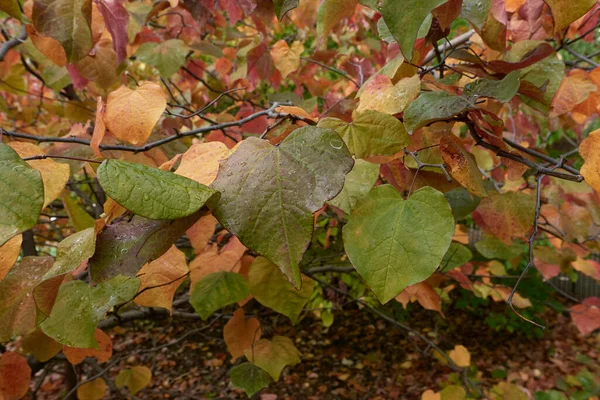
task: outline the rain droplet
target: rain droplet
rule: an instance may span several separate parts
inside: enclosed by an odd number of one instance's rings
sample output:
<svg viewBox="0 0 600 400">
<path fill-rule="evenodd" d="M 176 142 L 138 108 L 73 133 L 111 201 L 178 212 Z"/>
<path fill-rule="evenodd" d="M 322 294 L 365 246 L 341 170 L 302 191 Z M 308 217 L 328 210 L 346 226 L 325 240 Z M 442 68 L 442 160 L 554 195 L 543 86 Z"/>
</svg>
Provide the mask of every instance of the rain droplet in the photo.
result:
<svg viewBox="0 0 600 400">
<path fill-rule="evenodd" d="M 343 146 L 343 141 L 337 139 L 333 139 L 335 140 L 330 141 L 330 144 L 332 148 L 337 149 L 341 149 Z"/>
</svg>

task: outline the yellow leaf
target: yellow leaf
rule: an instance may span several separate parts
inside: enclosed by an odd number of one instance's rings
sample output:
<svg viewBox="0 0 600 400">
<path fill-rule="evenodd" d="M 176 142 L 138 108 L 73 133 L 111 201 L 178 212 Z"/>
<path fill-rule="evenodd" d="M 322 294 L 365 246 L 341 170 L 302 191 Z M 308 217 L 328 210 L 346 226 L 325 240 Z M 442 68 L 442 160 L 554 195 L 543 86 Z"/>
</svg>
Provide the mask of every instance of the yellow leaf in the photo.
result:
<svg viewBox="0 0 600 400">
<path fill-rule="evenodd" d="M 149 384 L 152 377 L 152 373 L 148 367 L 142 366 L 136 366 L 129 369 L 125 369 L 120 371 L 115 381 L 116 385 L 120 388 L 124 386 L 127 386 L 131 395 L 134 395 Z"/>
<path fill-rule="evenodd" d="M 200 143 L 192 145 L 183 155 L 180 164 L 175 173 L 182 176 L 189 178 L 205 185 L 210 185 L 216 178 L 221 160 L 227 157 L 229 150 L 222 142 L 209 142 L 207 143 Z"/>
<path fill-rule="evenodd" d="M 160 307 L 165 308 L 171 311 L 173 298 L 177 289 L 182 282 L 188 272 L 188 268 L 184 254 L 173 245 L 167 252 L 157 259 L 143 266 L 137 274 L 141 281 L 139 291 L 144 292 L 135 297 L 134 302 L 139 305 L 149 307 Z"/>
<path fill-rule="evenodd" d="M 569 0 L 545 0 L 551 10 L 554 21 L 554 32 L 559 33 L 569 26 L 573 22 L 582 16 L 596 4 L 598 0 L 579 0 L 575 1 Z"/>
<path fill-rule="evenodd" d="M 319 8 L 317 16 L 317 35 L 320 41 L 326 43 L 326 38 L 334 27 L 343 19 L 352 17 L 359 0 L 324 0 Z"/>
<path fill-rule="evenodd" d="M 224 339 L 228 350 L 231 353 L 233 362 L 239 357 L 243 355 L 245 350 L 249 348 L 260 339 L 261 333 L 260 322 L 255 318 L 245 319 L 245 315 L 244 310 L 241 308 L 235 311 L 232 318 L 231 318 L 224 327 L 223 332 Z"/>
<path fill-rule="evenodd" d="M 57 342 L 43 333 L 39 328 L 33 332 L 25 336 L 21 342 L 21 346 L 24 352 L 32 354 L 40 361 L 43 362 L 47 361 L 55 356 L 63 347 L 63 345 Z"/>
<path fill-rule="evenodd" d="M 291 73 L 297 70 L 300 66 L 300 57 L 304 49 L 302 42 L 295 40 L 290 48 L 285 40 L 280 40 L 271 47 L 270 52 L 275 66 L 280 72 L 283 78 L 285 78 Z"/>
<path fill-rule="evenodd" d="M 470 364 L 470 354 L 468 350 L 464 346 L 460 345 L 456 345 L 454 349 L 449 352 L 449 356 L 454 362 L 457 366 L 462 367 L 468 367 Z"/>
<path fill-rule="evenodd" d="M 31 160 L 26 162 L 40 172 L 43 181 L 44 189 L 44 203 L 43 208 L 58 197 L 68 182 L 70 171 L 69 165 L 65 163 L 60 163 L 50 159 L 45 159 L 41 160 Z M 8 145 L 13 148 L 19 155 L 22 158 L 45 154 L 43 150 L 38 146 L 32 143 L 22 142 L 12 142 Z"/>
<path fill-rule="evenodd" d="M 17 235 L 7 241 L 4 245 L 0 246 L 0 281 L 2 281 L 14 265 L 20 253 L 22 241 L 22 235 Z"/>
<path fill-rule="evenodd" d="M 360 104 L 356 111 L 361 112 L 365 110 L 373 110 L 389 114 L 396 114 L 404 111 L 413 100 L 416 99 L 420 91 L 421 85 L 418 75 L 408 78 L 401 79 L 394 85 L 389 77 L 383 75 L 378 75 L 366 84 L 360 96 Z"/>
<path fill-rule="evenodd" d="M 97 378 L 92 381 L 86 383 L 77 388 L 77 398 L 80 400 L 99 400 L 105 398 L 107 386 L 103 378 Z"/>
<path fill-rule="evenodd" d="M 160 86 L 152 82 L 146 81 L 140 84 L 135 90 L 123 86 L 108 95 L 104 119 L 107 129 L 113 133 L 117 138 L 135 145 L 143 143 L 147 140 L 166 107 L 166 98 Z"/>
<path fill-rule="evenodd" d="M 600 147 L 600 128 L 590 133 L 588 137 L 582 141 L 579 147 L 579 153 L 584 160 L 584 164 L 581 168 L 580 173 L 591 187 L 598 192 L 600 192 L 600 153 L 598 150 Z"/>
<path fill-rule="evenodd" d="M 439 393 L 435 393 L 433 390 L 429 389 L 424 392 L 423 392 L 421 396 L 421 400 L 441 400 L 441 394 Z"/>
</svg>

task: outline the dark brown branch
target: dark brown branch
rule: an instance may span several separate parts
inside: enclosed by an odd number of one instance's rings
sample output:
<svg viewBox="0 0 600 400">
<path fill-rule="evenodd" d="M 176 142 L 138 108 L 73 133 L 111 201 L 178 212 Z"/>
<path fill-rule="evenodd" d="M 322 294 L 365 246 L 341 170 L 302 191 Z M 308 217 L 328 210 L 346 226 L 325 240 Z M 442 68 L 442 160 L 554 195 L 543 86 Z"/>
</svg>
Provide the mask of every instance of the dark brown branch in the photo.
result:
<svg viewBox="0 0 600 400">
<path fill-rule="evenodd" d="M 21 32 L 15 37 L 4 42 L 0 47 L 0 62 L 3 61 L 8 51 L 24 42 L 28 37 L 27 32 L 23 25 Z"/>
</svg>

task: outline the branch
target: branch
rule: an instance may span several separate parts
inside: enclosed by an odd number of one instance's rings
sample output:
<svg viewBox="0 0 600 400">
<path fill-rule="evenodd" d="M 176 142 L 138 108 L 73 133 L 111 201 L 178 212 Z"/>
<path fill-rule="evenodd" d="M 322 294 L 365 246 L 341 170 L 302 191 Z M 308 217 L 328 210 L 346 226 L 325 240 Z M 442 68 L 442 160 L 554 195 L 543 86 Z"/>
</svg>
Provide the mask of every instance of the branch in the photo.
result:
<svg viewBox="0 0 600 400">
<path fill-rule="evenodd" d="M 448 47 L 453 48 L 464 43 L 468 41 L 475 32 L 473 28 L 465 33 L 456 37 L 449 41 L 449 47 L 447 42 L 444 42 L 443 46 L 440 53 L 443 55 Z M 433 60 L 436 56 L 435 48 L 427 54 L 422 63 L 424 65 L 428 63 Z"/>
<path fill-rule="evenodd" d="M 147 144 L 142 146 L 116 145 L 112 145 L 100 144 L 100 150 L 114 150 L 134 152 L 134 153 L 143 152 L 181 138 L 196 135 L 205 134 L 217 130 L 221 130 L 232 127 L 239 127 L 253 120 L 262 116 L 266 116 L 270 118 L 277 118 L 283 116 L 287 117 L 288 113 L 279 113 L 274 110 L 283 104 L 275 101 L 272 106 L 267 109 L 257 112 L 237 121 L 209 125 L 167 137 Z M 51 142 L 72 143 L 86 145 L 91 145 L 89 140 L 73 137 L 47 137 L 9 131 L 0 128 L 0 131 L 5 135 L 16 138 L 33 140 L 39 142 Z"/>
<path fill-rule="evenodd" d="M 308 62 L 310 62 L 320 66 L 339 75 L 345 79 L 353 83 L 357 88 L 361 88 L 361 85 L 351 77 L 344 72 L 336 68 L 327 65 L 316 60 L 311 59 L 306 57 L 299 57 L 302 59 Z"/>
<path fill-rule="evenodd" d="M 4 59 L 8 51 L 24 42 L 28 37 L 27 32 L 23 26 L 20 33 L 15 37 L 3 43 L 0 47 L 0 62 L 4 61 Z"/>
</svg>

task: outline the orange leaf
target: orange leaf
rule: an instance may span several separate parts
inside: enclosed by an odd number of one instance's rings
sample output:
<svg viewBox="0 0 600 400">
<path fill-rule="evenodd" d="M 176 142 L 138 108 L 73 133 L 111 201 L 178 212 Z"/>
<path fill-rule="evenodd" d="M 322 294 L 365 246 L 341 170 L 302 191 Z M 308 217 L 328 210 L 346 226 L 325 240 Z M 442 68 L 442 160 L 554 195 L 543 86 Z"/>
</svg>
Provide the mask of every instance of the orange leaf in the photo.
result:
<svg viewBox="0 0 600 400">
<path fill-rule="evenodd" d="M 211 237 L 213 236 L 217 222 L 216 218 L 211 214 L 202 217 L 187 230 L 186 234 L 190 241 L 192 246 L 197 254 L 201 253 L 207 245 Z"/>
<path fill-rule="evenodd" d="M 135 145 L 143 143 L 147 140 L 166 107 L 166 98 L 160 86 L 152 82 L 146 81 L 140 84 L 135 90 L 130 89 L 126 86 L 122 86 L 108 95 L 104 117 L 104 122 L 108 130 L 121 140 L 126 141 Z"/>
<path fill-rule="evenodd" d="M 445 134 L 440 141 L 440 150 L 445 163 L 449 166 L 451 175 L 463 186 L 472 193 L 480 197 L 487 197 L 487 192 L 483 184 L 483 178 L 474 156 L 464 149 L 459 138 L 452 134 Z"/>
<path fill-rule="evenodd" d="M 26 358 L 12 351 L 8 351 L 0 356 L 0 398 L 3 400 L 18 400 L 25 396 L 29 388 L 31 369 L 28 364 Z"/>
<path fill-rule="evenodd" d="M 210 185 L 216 178 L 221 160 L 227 157 L 229 150 L 222 142 L 210 142 L 208 143 L 200 143 L 192 145 L 183 155 L 180 164 L 175 173 L 179 175 L 184 176 L 205 185 Z"/>
<path fill-rule="evenodd" d="M 112 341 L 108 335 L 98 328 L 95 331 L 95 338 L 98 343 L 99 349 L 89 348 L 77 348 L 66 346 L 63 347 L 63 353 L 69 362 L 74 365 L 81 363 L 87 357 L 93 357 L 97 359 L 99 363 L 105 363 L 112 355 Z"/>
<path fill-rule="evenodd" d="M 282 78 L 286 78 L 291 73 L 299 69 L 300 65 L 300 57 L 305 48 L 301 41 L 294 41 L 290 48 L 285 40 L 280 40 L 271 47 L 270 51 L 275 67 L 280 71 Z"/>
<path fill-rule="evenodd" d="M 221 271 L 238 272 L 241 266 L 241 255 L 236 254 L 234 251 L 224 251 L 218 252 L 218 247 L 214 244 L 210 249 L 199 255 L 189 264 L 190 272 L 190 278 L 191 282 L 190 286 L 190 290 L 194 287 L 197 282 L 201 280 L 204 276 Z"/>
<path fill-rule="evenodd" d="M 4 245 L 0 246 L 0 280 L 1 282 L 14 265 L 20 253 L 22 241 L 22 235 L 17 235 L 7 241 Z"/>
<path fill-rule="evenodd" d="M 27 24 L 25 27 L 29 37 L 36 48 L 58 66 L 61 67 L 65 67 L 67 63 L 67 59 L 65 51 L 60 42 L 51 37 L 40 35 L 32 24 Z"/>
<path fill-rule="evenodd" d="M 141 281 L 139 291 L 144 292 L 135 297 L 134 302 L 139 305 L 149 307 L 160 307 L 165 308 L 171 311 L 173 298 L 177 289 L 187 274 L 188 270 L 185 255 L 173 245 L 167 252 L 157 259 L 143 266 L 137 274 Z"/>
<path fill-rule="evenodd" d="M 249 348 L 260 339 L 261 333 L 260 322 L 255 318 L 245 319 L 244 309 L 240 308 L 233 313 L 233 318 L 228 321 L 223 330 L 223 336 L 229 352 L 232 354 L 232 363 L 239 357 L 243 355 L 245 350 Z"/>
<path fill-rule="evenodd" d="M 102 158 L 101 151 L 99 147 L 104 137 L 106 130 L 104 120 L 105 106 L 100 95 L 97 98 L 97 103 L 95 123 L 94 129 L 90 145 L 95 155 Z"/>
<path fill-rule="evenodd" d="M 596 280 L 600 280 L 600 263 L 594 260 L 589 259 L 587 260 L 578 257 L 576 261 L 572 262 L 572 265 L 574 269 L 583 273 L 595 279 Z"/>
<path fill-rule="evenodd" d="M 600 298 L 596 297 L 588 297 L 582 301 L 582 303 L 574 306 L 570 309 L 571 317 L 574 323 L 582 335 L 587 335 L 600 327 Z"/>
<path fill-rule="evenodd" d="M 600 147 L 600 128 L 590 133 L 588 137 L 582 141 L 579 147 L 579 153 L 584 160 L 584 164 L 581 168 L 580 172 L 588 184 L 598 192 L 600 192 L 600 152 L 597 151 Z"/>
<path fill-rule="evenodd" d="M 563 78 L 559 88 L 552 101 L 552 109 L 550 113 L 551 117 L 564 114 L 572 110 L 577 105 L 585 101 L 592 92 L 595 92 L 599 89 L 589 76 L 583 72 Z"/>
<path fill-rule="evenodd" d="M 454 362 L 457 366 L 462 367 L 469 367 L 471 359 L 470 354 L 466 347 L 460 345 L 456 345 L 454 349 L 450 351 L 448 355 Z"/>
</svg>

